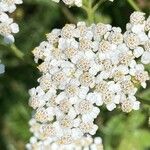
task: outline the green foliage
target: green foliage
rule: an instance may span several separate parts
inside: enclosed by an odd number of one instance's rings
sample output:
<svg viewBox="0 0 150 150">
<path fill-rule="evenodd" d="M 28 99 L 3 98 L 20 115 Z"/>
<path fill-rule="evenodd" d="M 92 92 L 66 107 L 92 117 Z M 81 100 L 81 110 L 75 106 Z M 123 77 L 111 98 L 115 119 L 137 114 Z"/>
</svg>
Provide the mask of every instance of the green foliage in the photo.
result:
<svg viewBox="0 0 150 150">
<path fill-rule="evenodd" d="M 128 115 L 123 114 L 112 116 L 111 119 L 107 119 L 110 121 L 108 121 L 103 129 L 104 137 L 104 142 L 106 150 L 115 150 L 113 149 L 122 150 L 143 150 L 150 147 L 150 142 L 149 144 L 150 138 L 150 133 L 148 128 L 146 127 L 148 123 L 145 124 L 146 121 L 147 123 L 147 119 L 146 115 L 141 111 L 136 111 L 138 112 L 134 112 Z"/>
<path fill-rule="evenodd" d="M 78 8 L 74 8 L 69 9 L 63 5 L 60 6 L 50 0 L 24 0 L 24 4 L 18 7 L 18 8 L 12 16 L 19 24 L 20 28 L 20 32 L 16 36 L 16 45 L 24 54 L 23 60 L 17 57 L 10 47 L 5 45 L 0 44 L 0 58 L 7 68 L 5 74 L 0 76 L 0 121 L 1 119 L 0 127 L 0 150 L 23 150 L 26 143 L 27 143 L 30 136 L 28 122 L 31 115 L 31 110 L 28 105 L 28 89 L 29 89 L 37 85 L 37 79 L 39 76 L 38 71 L 34 62 L 33 57 L 31 52 L 35 46 L 45 39 L 45 34 L 49 32 L 53 28 L 58 28 L 63 26 L 64 24 L 77 21 L 75 20 L 86 20 L 86 15 L 84 11 Z M 125 114 L 117 110 L 112 112 L 107 112 L 103 109 L 97 120 L 99 127 L 98 135 L 103 137 L 103 142 L 106 150 L 146 150 L 150 149 L 150 134 L 148 125 L 148 121 L 150 114 L 150 85 L 148 82 L 148 87 L 146 90 L 140 89 L 138 93 L 138 97 L 141 102 L 141 110 L 133 112 L 129 114 Z M 107 2 L 99 8 L 95 15 L 95 21 L 100 22 L 111 23 L 115 26 L 120 26 L 124 30 L 130 14 L 133 10 L 132 8 L 126 0 L 115 0 L 114 3 Z M 144 5 L 138 4 L 139 8 L 146 12 L 149 12 L 148 1 L 144 0 Z M 146 66 L 146 68 L 150 73 L 150 66 Z M 1 39 L 0 43 L 2 43 Z"/>
</svg>

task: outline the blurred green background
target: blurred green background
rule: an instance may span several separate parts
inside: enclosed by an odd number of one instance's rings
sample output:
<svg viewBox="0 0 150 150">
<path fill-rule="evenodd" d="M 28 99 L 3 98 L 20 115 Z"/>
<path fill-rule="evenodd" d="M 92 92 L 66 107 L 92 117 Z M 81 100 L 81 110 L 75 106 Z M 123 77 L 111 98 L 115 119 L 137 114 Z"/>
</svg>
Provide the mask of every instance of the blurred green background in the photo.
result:
<svg viewBox="0 0 150 150">
<path fill-rule="evenodd" d="M 78 20 L 86 20 L 86 15 L 83 10 L 75 7 L 69 9 L 62 4 L 60 5 L 54 3 L 49 0 L 24 0 L 23 5 L 19 6 L 15 12 L 11 15 L 20 27 L 20 32 L 15 36 L 16 40 L 15 44 L 24 54 L 23 60 L 16 56 L 13 50 L 11 47 L 0 44 L 0 58 L 2 62 L 6 66 L 6 70 L 4 74 L 0 76 L 0 150 L 21 150 L 25 149 L 25 145 L 28 141 L 30 136 L 28 122 L 31 117 L 32 109 L 28 105 L 28 97 L 29 99 L 28 90 L 37 85 L 37 79 L 40 75 L 33 60 L 31 52 L 32 49 L 45 39 L 45 34 L 51 31 L 52 28 L 60 28 L 64 26 L 64 24 L 72 22 L 74 23 Z M 105 150 L 150 150 L 150 127 L 148 123 L 150 115 L 150 81 L 146 90 L 140 89 L 137 94 L 139 99 L 142 103 L 141 110 L 133 112 L 129 114 L 122 113 L 119 109 L 112 112 L 109 112 L 102 108 L 101 115 L 97 118 L 96 123 L 100 126 L 97 134 L 103 138 Z M 115 0 L 113 3 L 107 2 L 100 7 L 95 15 L 96 22 L 110 23 L 114 26 L 120 26 L 124 32 L 125 28 L 125 24 L 129 21 L 129 16 L 134 10 L 127 0 Z M 150 11 L 150 0 L 135 0 L 137 6 L 148 15 Z M 150 66 L 146 66 L 146 68 L 150 73 Z"/>
</svg>

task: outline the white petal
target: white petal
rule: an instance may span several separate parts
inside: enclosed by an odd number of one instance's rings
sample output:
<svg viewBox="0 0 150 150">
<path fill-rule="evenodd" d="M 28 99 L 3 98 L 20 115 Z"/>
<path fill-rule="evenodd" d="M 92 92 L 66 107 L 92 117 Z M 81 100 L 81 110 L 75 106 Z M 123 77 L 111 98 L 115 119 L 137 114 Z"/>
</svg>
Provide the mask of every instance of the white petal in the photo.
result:
<svg viewBox="0 0 150 150">
<path fill-rule="evenodd" d="M 77 114 L 75 110 L 72 108 L 71 108 L 68 113 L 68 117 L 69 115 L 73 120 L 75 118 Z"/>
<path fill-rule="evenodd" d="M 30 143 L 34 144 L 35 143 L 37 142 L 37 138 L 35 137 L 31 137 L 30 139 Z"/>
<path fill-rule="evenodd" d="M 81 119 L 77 118 L 75 119 L 74 120 L 74 127 L 78 127 L 80 125 Z"/>
<path fill-rule="evenodd" d="M 18 4 L 22 4 L 24 2 L 21 0 L 15 0 L 15 3 Z"/>
<path fill-rule="evenodd" d="M 140 102 L 139 101 L 135 101 L 133 104 L 133 109 L 135 110 L 139 110 L 140 108 Z"/>
<path fill-rule="evenodd" d="M 120 95 L 116 95 L 114 98 L 114 100 L 113 100 L 115 104 L 119 104 L 121 97 Z"/>
<path fill-rule="evenodd" d="M 14 23 L 13 22 L 10 26 L 13 33 L 18 33 L 19 32 L 19 28 L 18 24 Z"/>
<path fill-rule="evenodd" d="M 85 56 L 89 59 L 90 59 L 94 58 L 95 54 L 91 51 L 90 50 L 85 52 Z"/>
<path fill-rule="evenodd" d="M 5 71 L 5 66 L 2 64 L 0 64 L 0 74 L 4 73 Z"/>
<path fill-rule="evenodd" d="M 121 88 L 119 84 L 112 84 L 109 86 L 109 90 L 113 92 L 113 93 L 117 93 L 121 91 Z"/>
<path fill-rule="evenodd" d="M 147 85 L 146 82 L 142 82 L 141 84 L 143 88 L 146 88 Z"/>
<path fill-rule="evenodd" d="M 134 60 L 132 60 L 129 65 L 132 69 L 133 68 L 136 66 L 136 61 Z"/>
<path fill-rule="evenodd" d="M 136 47 L 138 48 L 134 49 L 133 53 L 136 58 L 138 58 L 143 54 L 144 50 L 142 47 Z"/>
<path fill-rule="evenodd" d="M 3 22 L 7 22 L 8 19 L 9 21 L 9 17 L 6 13 L 0 12 L 0 21 Z"/>
<path fill-rule="evenodd" d="M 99 113 L 100 113 L 100 109 L 98 107 L 94 107 L 91 113 L 89 114 L 94 118 L 96 118 Z"/>
<path fill-rule="evenodd" d="M 106 106 L 109 111 L 111 111 L 115 109 L 116 107 L 117 106 L 113 103 L 109 103 L 111 104 L 107 104 Z"/>
<path fill-rule="evenodd" d="M 150 52 L 145 51 L 142 56 L 141 58 L 141 62 L 144 64 L 149 64 L 150 62 Z"/>
<path fill-rule="evenodd" d="M 136 33 L 140 33 L 144 30 L 144 26 L 140 24 L 135 24 L 137 25 L 133 25 L 132 30 L 132 32 Z"/>
<path fill-rule="evenodd" d="M 10 13 L 14 12 L 16 8 L 16 5 L 11 5 L 8 10 Z"/>
<path fill-rule="evenodd" d="M 4 37 L 4 42 L 8 44 L 10 44 L 14 43 L 15 40 L 13 35 L 9 35 L 9 36 Z"/>
<path fill-rule="evenodd" d="M 93 122 L 94 118 L 92 117 L 88 114 L 83 114 L 82 117 L 83 122 Z"/>
<path fill-rule="evenodd" d="M 93 128 L 90 132 L 91 135 L 94 135 L 96 132 L 98 128 L 98 126 L 97 125 L 93 125 Z"/>
<path fill-rule="evenodd" d="M 148 40 L 148 39 L 147 35 L 143 32 L 142 31 L 139 35 L 138 33 L 138 38 L 139 36 L 140 40 L 142 43 Z"/>
<path fill-rule="evenodd" d="M 80 87 L 79 94 L 79 98 L 84 99 L 86 97 L 87 93 L 89 90 L 89 88 L 87 87 L 82 87 L 84 86 Z"/>
<path fill-rule="evenodd" d="M 59 94 L 56 98 L 56 102 L 59 104 L 61 100 L 65 99 L 66 97 L 66 96 L 65 92 L 63 92 Z"/>
<path fill-rule="evenodd" d="M 78 139 L 83 136 L 83 134 L 80 129 L 76 128 L 75 128 L 73 129 L 72 130 L 72 136 L 74 139 Z"/>
<path fill-rule="evenodd" d="M 99 93 L 89 93 L 86 98 L 88 100 L 92 103 L 101 103 L 102 99 L 101 94 Z"/>
</svg>

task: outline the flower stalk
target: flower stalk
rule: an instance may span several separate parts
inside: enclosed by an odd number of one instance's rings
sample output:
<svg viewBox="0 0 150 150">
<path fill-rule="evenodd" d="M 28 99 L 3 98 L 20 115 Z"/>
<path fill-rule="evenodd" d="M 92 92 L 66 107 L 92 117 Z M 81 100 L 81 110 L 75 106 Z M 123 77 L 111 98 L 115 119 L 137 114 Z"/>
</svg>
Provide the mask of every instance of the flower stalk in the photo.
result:
<svg viewBox="0 0 150 150">
<path fill-rule="evenodd" d="M 10 47 L 11 51 L 20 59 L 23 60 L 24 54 L 17 48 L 15 44 L 12 44 Z"/>
<path fill-rule="evenodd" d="M 127 1 L 133 8 L 133 9 L 137 11 L 141 11 L 139 7 L 137 5 L 134 0 L 127 0 Z"/>
<path fill-rule="evenodd" d="M 89 24 L 93 23 L 94 21 L 94 14 L 95 12 L 92 5 L 92 1 L 90 0 L 86 0 L 88 1 L 85 1 L 82 7 L 84 9 L 87 14 L 87 20 Z"/>
</svg>

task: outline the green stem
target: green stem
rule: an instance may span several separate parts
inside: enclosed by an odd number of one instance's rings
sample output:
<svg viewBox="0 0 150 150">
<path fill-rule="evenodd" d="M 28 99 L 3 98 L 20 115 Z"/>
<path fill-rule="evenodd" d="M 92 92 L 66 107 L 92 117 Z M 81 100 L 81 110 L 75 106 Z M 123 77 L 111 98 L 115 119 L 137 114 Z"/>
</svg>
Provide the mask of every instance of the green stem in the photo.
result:
<svg viewBox="0 0 150 150">
<path fill-rule="evenodd" d="M 86 11 L 88 19 L 88 23 L 91 24 L 94 22 L 94 14 L 95 12 L 92 6 L 92 0 L 86 0 L 85 4 L 81 7 Z"/>
<path fill-rule="evenodd" d="M 91 0 L 89 0 L 88 7 L 89 9 L 87 13 L 88 13 L 88 18 L 89 24 L 93 23 L 94 21 L 94 12 L 92 8 L 92 4 Z"/>
<path fill-rule="evenodd" d="M 134 0 L 127 0 L 127 1 L 133 8 L 134 9 L 137 11 L 141 11 L 139 7 L 137 5 Z"/>
<path fill-rule="evenodd" d="M 0 47 L 2 47 L 4 49 L 10 50 L 14 53 L 12 54 L 15 54 L 15 56 L 22 60 L 23 60 L 24 54 L 17 48 L 15 44 L 9 45 L 3 44 L 5 43 L 0 43 Z"/>
<path fill-rule="evenodd" d="M 99 0 L 98 3 L 97 2 L 93 8 L 95 12 L 103 2 L 104 3 L 106 0 Z"/>
<path fill-rule="evenodd" d="M 70 12 L 68 8 L 62 5 L 61 7 L 62 11 L 68 20 L 70 22 L 76 24 L 77 22 L 76 18 L 75 18 L 71 12 Z"/>
<path fill-rule="evenodd" d="M 82 7 L 86 12 L 87 14 L 88 22 L 89 24 L 94 23 L 95 19 L 95 16 L 94 18 L 96 10 L 98 9 L 100 5 L 106 1 L 107 0 L 99 0 L 93 7 L 93 2 L 92 4 L 93 0 L 85 0 Z"/>
<path fill-rule="evenodd" d="M 23 60 L 24 55 L 13 43 L 10 47 L 12 52 L 20 59 Z"/>
</svg>

